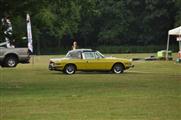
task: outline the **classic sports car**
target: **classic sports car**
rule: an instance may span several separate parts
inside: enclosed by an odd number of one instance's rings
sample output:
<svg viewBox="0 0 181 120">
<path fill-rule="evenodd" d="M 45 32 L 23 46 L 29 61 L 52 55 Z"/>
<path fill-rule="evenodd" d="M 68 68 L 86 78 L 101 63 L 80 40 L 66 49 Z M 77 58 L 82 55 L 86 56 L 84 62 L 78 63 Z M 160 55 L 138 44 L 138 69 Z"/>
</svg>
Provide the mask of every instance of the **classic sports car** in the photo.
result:
<svg viewBox="0 0 181 120">
<path fill-rule="evenodd" d="M 63 58 L 58 58 L 50 59 L 49 66 L 49 70 L 62 71 L 67 74 L 73 74 L 77 71 L 112 71 L 112 72 L 117 74 L 122 73 L 127 69 L 134 66 L 130 60 L 118 58 L 112 57 L 105 57 L 98 51 L 97 51 L 90 49 L 75 49 L 77 50 L 72 50 L 68 52 L 66 56 Z"/>
</svg>

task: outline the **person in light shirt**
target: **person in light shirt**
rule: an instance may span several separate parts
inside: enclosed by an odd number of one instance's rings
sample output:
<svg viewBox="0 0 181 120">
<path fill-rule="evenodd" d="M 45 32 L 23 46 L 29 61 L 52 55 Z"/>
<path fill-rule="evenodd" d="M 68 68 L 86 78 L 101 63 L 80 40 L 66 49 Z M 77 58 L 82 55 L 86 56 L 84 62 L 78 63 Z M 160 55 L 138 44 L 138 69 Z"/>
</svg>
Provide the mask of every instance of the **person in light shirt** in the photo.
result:
<svg viewBox="0 0 181 120">
<path fill-rule="evenodd" d="M 72 47 L 73 51 L 74 50 L 78 48 L 77 43 L 78 42 L 74 41 Z"/>
</svg>

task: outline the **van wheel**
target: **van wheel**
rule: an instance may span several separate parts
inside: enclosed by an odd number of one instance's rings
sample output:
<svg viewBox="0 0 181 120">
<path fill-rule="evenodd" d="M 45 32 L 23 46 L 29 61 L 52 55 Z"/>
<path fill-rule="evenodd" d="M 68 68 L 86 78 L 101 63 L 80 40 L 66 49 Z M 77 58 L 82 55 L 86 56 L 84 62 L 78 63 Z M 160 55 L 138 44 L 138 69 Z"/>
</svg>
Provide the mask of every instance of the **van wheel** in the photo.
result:
<svg viewBox="0 0 181 120">
<path fill-rule="evenodd" d="M 9 56 L 5 58 L 4 65 L 7 67 L 16 67 L 18 63 L 18 61 L 17 57 L 13 56 Z"/>
</svg>

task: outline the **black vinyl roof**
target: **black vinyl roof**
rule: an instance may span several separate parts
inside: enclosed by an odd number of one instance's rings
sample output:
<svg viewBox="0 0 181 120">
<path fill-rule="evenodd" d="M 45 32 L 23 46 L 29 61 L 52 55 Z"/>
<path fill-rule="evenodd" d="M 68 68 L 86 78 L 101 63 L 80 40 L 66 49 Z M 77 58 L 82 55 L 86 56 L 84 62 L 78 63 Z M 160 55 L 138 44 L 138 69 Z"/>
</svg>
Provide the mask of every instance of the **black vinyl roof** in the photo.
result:
<svg viewBox="0 0 181 120">
<path fill-rule="evenodd" d="M 69 51 L 70 52 L 92 52 L 96 50 L 88 49 L 77 49 Z"/>
</svg>

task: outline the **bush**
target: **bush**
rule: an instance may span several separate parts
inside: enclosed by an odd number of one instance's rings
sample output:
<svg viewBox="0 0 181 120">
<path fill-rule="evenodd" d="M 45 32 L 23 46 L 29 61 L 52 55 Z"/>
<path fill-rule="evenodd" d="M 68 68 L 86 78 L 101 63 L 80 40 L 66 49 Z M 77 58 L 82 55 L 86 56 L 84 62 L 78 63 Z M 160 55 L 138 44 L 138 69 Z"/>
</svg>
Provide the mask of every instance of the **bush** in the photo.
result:
<svg viewBox="0 0 181 120">
<path fill-rule="evenodd" d="M 166 48 L 166 46 L 157 46 L 153 45 L 145 46 L 129 46 L 125 45 L 127 46 L 101 46 L 97 47 L 97 51 L 98 50 L 103 53 L 152 53 L 156 52 L 160 50 L 165 50 Z M 176 46 L 170 46 L 170 49 L 168 49 L 174 52 L 177 52 L 178 51 L 178 47 Z"/>
<path fill-rule="evenodd" d="M 92 49 L 98 50 L 103 53 L 154 53 L 160 50 L 165 50 L 166 48 L 166 46 L 157 46 L 153 45 L 145 46 L 130 46 L 126 45 L 124 46 L 104 46 L 92 47 Z M 54 47 L 56 48 L 41 48 L 39 51 L 39 53 L 36 49 L 34 50 L 35 52 L 33 53 L 38 54 L 44 55 L 59 54 L 66 54 L 70 49 L 71 48 L 66 48 L 64 47 L 60 48 Z M 170 47 L 169 51 L 170 49 L 172 52 L 176 52 L 178 51 L 178 47 L 176 46 L 170 46 Z M 89 48 L 91 48 L 90 46 Z"/>
</svg>

